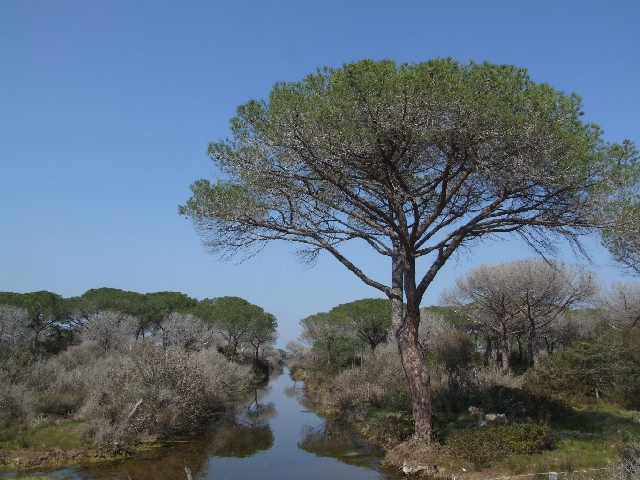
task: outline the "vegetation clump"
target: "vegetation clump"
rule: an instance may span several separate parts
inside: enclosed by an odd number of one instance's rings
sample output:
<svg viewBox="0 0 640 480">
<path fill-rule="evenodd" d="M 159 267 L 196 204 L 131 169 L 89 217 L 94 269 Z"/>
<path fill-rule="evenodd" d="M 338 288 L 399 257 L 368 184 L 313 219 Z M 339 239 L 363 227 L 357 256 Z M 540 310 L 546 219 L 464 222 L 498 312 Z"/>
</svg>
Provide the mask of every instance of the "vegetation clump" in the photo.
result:
<svg viewBox="0 0 640 480">
<path fill-rule="evenodd" d="M 273 316 L 241 299 L 196 301 L 182 294 L 167 292 L 143 295 L 114 289 L 98 289 L 68 300 L 45 291 L 32 294 L 0 293 L 0 448 L 4 453 L 25 448 L 50 450 L 60 448 L 90 457 L 96 449 L 106 455 L 126 451 L 136 444 L 154 442 L 197 430 L 211 417 L 228 409 L 230 403 L 259 377 L 279 368 L 281 353 L 270 346 L 276 337 L 276 322 Z M 238 316 L 244 320 L 241 332 L 229 332 Z M 44 453 L 31 459 L 68 458 Z"/>
<path fill-rule="evenodd" d="M 454 454 L 458 455 L 476 464 L 485 464 L 491 461 L 500 459 L 510 454 L 525 454 L 536 453 L 553 448 L 558 440 L 557 436 L 553 434 L 551 427 L 547 424 L 530 420 L 502 424 L 495 424 L 469 429 L 455 429 L 447 438 L 446 443 Z"/>
</svg>

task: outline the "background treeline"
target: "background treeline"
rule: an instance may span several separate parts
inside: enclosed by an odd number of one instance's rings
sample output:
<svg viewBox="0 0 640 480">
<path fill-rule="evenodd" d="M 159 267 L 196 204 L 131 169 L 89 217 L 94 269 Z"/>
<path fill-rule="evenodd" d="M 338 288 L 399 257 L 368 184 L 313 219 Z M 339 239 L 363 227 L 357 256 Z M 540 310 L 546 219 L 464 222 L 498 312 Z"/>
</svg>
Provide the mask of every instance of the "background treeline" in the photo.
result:
<svg viewBox="0 0 640 480">
<path fill-rule="evenodd" d="M 198 301 L 178 292 L 137 293 L 108 288 L 90 290 L 78 297 L 67 298 L 45 291 L 23 294 L 0 292 L 0 442 L 7 447 L 21 437 L 21 432 L 64 419 L 79 421 L 84 438 L 91 443 L 117 450 L 128 444 L 161 438 L 191 430 L 215 413 L 221 411 L 233 396 L 249 387 L 257 374 L 265 374 L 279 367 L 281 355 L 272 345 L 277 337 L 277 321 L 273 315 L 239 297 L 223 297 Z"/>
<path fill-rule="evenodd" d="M 555 442 L 551 425 L 563 418 L 573 407 L 606 403 L 629 409 L 640 409 L 640 282 L 616 283 L 606 290 L 596 282 L 594 274 L 581 267 L 545 260 L 526 260 L 475 267 L 459 278 L 454 286 L 442 294 L 441 305 L 421 309 L 419 332 L 421 350 L 430 368 L 434 413 L 434 429 L 439 441 L 459 455 L 480 464 L 513 453 L 526 453 L 551 448 Z M 407 438 L 412 434 L 411 400 L 393 332 L 388 300 L 368 299 L 345 304 L 301 320 L 304 331 L 298 341 L 287 344 L 289 364 L 295 375 L 306 375 L 314 396 L 345 418 L 365 423 L 368 434 L 389 447 Z M 477 429 L 487 418 L 508 423 Z"/>
</svg>

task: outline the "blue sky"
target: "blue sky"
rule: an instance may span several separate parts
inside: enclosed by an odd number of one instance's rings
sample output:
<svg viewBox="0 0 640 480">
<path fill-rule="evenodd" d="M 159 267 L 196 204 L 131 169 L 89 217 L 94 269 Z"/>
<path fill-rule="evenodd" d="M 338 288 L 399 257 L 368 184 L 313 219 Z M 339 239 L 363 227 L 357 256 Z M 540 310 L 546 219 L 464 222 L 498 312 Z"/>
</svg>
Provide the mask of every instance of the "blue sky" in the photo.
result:
<svg viewBox="0 0 640 480">
<path fill-rule="evenodd" d="M 0 291 L 26 292 L 46 289 L 67 297 L 105 286 L 141 292 L 176 290 L 197 298 L 237 295 L 259 305 L 278 317 L 282 344 L 300 334 L 299 319 L 351 300 L 380 295 L 326 255 L 311 269 L 297 262 L 290 244 L 273 245 L 247 262 L 222 262 L 205 252 L 189 221 L 177 215 L 177 206 L 187 200 L 191 182 L 214 175 L 214 165 L 206 155 L 207 142 L 229 136 L 229 122 L 237 106 L 252 98 L 265 98 L 276 81 L 297 81 L 320 66 L 336 66 L 364 58 L 391 58 L 401 63 L 449 56 L 461 61 L 508 63 L 528 68 L 533 80 L 582 96 L 586 120 L 600 124 L 608 141 L 640 140 L 640 2 L 626 1 L 347 1 L 96 1 L 6 1 L 0 2 Z M 440 292 L 473 265 L 531 257 L 532 253 L 517 241 L 485 244 L 446 266 L 425 296 L 423 306 L 437 303 Z M 622 278 L 598 244 L 589 244 L 602 283 Z M 376 277 L 386 281 L 388 265 L 352 246 L 347 250 Z M 566 250 L 562 258 L 573 263 L 575 257 Z"/>
</svg>

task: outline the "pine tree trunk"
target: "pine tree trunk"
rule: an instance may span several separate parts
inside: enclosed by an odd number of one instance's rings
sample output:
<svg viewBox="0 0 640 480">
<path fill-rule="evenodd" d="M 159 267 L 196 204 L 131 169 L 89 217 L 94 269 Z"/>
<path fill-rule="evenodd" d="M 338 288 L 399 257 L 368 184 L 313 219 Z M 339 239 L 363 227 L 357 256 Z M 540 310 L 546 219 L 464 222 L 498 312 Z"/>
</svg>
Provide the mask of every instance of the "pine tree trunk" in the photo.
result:
<svg viewBox="0 0 640 480">
<path fill-rule="evenodd" d="M 536 327 L 534 322 L 531 322 L 530 324 L 528 341 L 529 359 L 528 363 L 530 367 L 538 368 L 540 361 L 539 353 L 537 344 L 537 340 Z"/>
<path fill-rule="evenodd" d="M 398 256 L 394 260 L 394 268 L 392 276 L 394 294 L 391 298 L 394 329 L 402 364 L 410 388 L 412 401 L 412 408 L 415 430 L 411 442 L 431 444 L 432 438 L 432 430 L 431 425 L 432 415 L 430 377 L 423 355 L 418 343 L 418 328 L 420 319 L 419 304 L 415 280 L 415 260 L 408 256 L 402 259 Z M 402 289 L 406 297 L 406 312 L 402 308 Z"/>
<path fill-rule="evenodd" d="M 508 340 L 508 332 L 506 326 L 503 326 L 503 329 L 501 341 L 502 363 L 502 367 L 504 372 L 510 370 L 510 346 Z"/>
<path fill-rule="evenodd" d="M 484 363 L 485 365 L 489 365 L 489 358 L 493 359 L 492 341 L 490 337 L 488 335 L 486 338 L 486 346 L 484 354 Z"/>
<path fill-rule="evenodd" d="M 416 342 L 412 340 L 413 334 L 411 333 L 412 327 L 407 330 L 399 332 L 398 337 L 398 346 L 405 374 L 409 383 L 411 393 L 412 405 L 412 410 L 414 421 L 415 430 L 413 440 L 415 442 L 424 442 L 430 445 L 432 438 L 431 418 L 432 414 L 430 380 L 430 376 L 419 348 Z"/>
</svg>

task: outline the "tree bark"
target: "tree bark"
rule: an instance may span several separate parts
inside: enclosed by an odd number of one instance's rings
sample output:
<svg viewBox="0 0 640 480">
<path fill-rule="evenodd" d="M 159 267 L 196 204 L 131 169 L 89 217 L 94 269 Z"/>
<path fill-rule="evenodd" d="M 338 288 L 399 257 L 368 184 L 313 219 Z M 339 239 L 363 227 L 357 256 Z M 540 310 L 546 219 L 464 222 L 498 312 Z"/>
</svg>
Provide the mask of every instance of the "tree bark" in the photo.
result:
<svg viewBox="0 0 640 480">
<path fill-rule="evenodd" d="M 488 335 L 486 338 L 486 345 L 484 353 L 484 365 L 489 365 L 489 359 L 492 358 L 492 343 L 491 339 Z"/>
<path fill-rule="evenodd" d="M 415 260 L 407 255 L 403 258 L 397 254 L 393 261 L 392 280 L 393 284 L 391 301 L 392 305 L 392 318 L 400 356 L 405 374 L 409 384 L 412 400 L 412 409 L 415 430 L 411 442 L 431 444 L 432 438 L 432 430 L 431 423 L 432 413 L 430 379 L 430 375 L 420 348 L 418 344 L 418 329 L 420 318 L 419 307 L 420 299 L 417 293 L 415 278 Z M 406 312 L 402 308 L 402 293 L 403 289 L 406 297 Z"/>
<path fill-rule="evenodd" d="M 530 324 L 528 340 L 528 347 L 529 359 L 528 363 L 530 367 L 539 368 L 540 358 L 537 343 L 537 338 L 535 322 L 531 320 Z"/>
<path fill-rule="evenodd" d="M 520 337 L 518 334 L 517 341 L 519 351 L 518 354 L 518 359 L 521 364 L 523 361 L 523 355 L 522 340 Z"/>
<path fill-rule="evenodd" d="M 502 363 L 502 367 L 504 372 L 510 370 L 510 346 L 508 340 L 508 333 L 506 325 L 503 325 L 503 329 L 501 341 Z"/>
<path fill-rule="evenodd" d="M 430 380 L 430 376 L 417 343 L 417 328 L 407 325 L 395 334 L 398 340 L 398 346 L 405 374 L 409 383 L 412 401 L 412 410 L 415 429 L 413 441 L 430 444 L 432 439 L 431 418 L 432 414 Z"/>
</svg>

